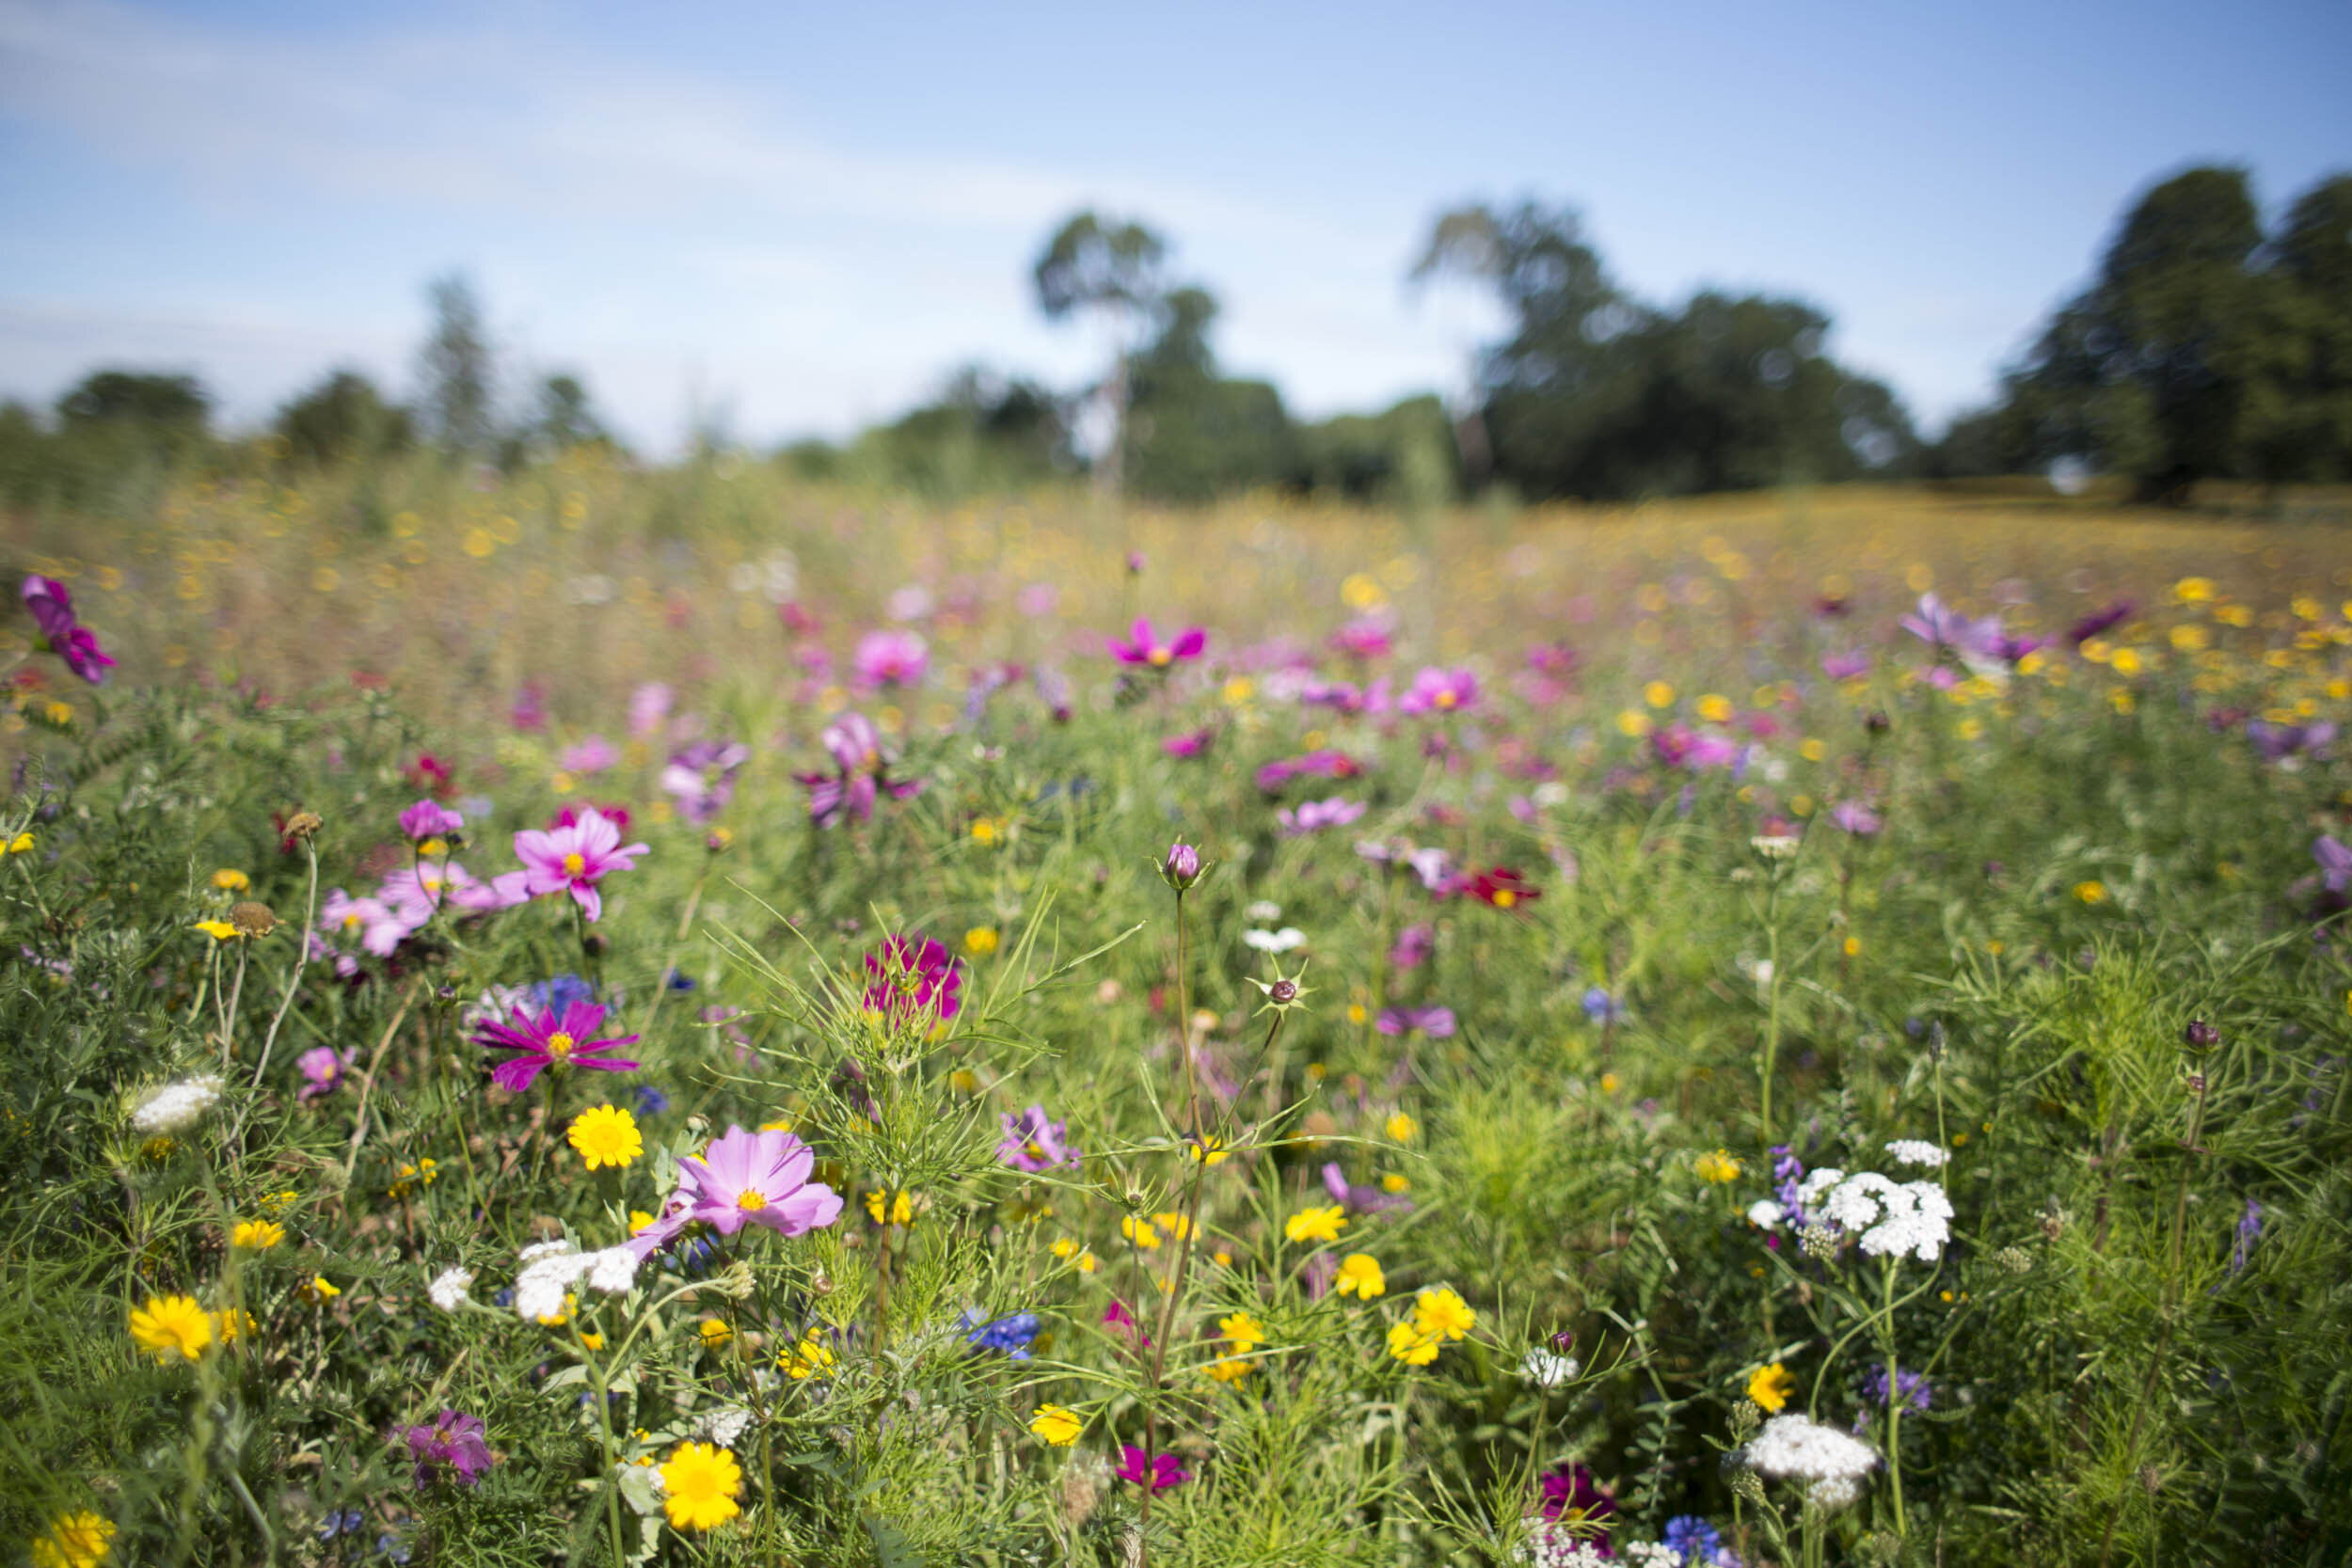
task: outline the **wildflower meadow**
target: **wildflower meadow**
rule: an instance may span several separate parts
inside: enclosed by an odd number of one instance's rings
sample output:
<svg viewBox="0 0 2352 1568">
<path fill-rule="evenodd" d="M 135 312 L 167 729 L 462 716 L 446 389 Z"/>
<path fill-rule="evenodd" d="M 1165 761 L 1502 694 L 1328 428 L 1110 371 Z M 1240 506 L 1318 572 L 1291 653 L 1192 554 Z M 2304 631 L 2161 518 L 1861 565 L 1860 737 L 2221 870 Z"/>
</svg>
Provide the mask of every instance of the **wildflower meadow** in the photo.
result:
<svg viewBox="0 0 2352 1568">
<path fill-rule="evenodd" d="M 1793 491 L 1616 509 L 1378 511 L 1262 499 L 1162 513 L 1070 490 L 959 505 L 821 486 L 727 456 L 646 472 L 587 451 L 506 477 L 427 461 L 307 478 L 252 468 L 13 528 L 0 820 L 0 1557 L 40 1564 L 1587 1564 L 2343 1563 L 2352 1552 L 2349 1254 L 2352 564 L 2339 518 L 2164 519 L 2010 489 Z"/>
</svg>

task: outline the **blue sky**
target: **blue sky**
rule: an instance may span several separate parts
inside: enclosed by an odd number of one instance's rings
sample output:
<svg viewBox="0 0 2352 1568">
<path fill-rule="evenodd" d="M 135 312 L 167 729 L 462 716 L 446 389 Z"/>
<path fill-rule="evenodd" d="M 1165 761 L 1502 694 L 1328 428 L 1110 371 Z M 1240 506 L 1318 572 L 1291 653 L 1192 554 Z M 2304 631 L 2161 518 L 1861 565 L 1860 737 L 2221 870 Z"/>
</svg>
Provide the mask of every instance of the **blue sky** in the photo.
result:
<svg viewBox="0 0 2352 1568">
<path fill-rule="evenodd" d="M 1082 203 L 1145 216 L 1178 241 L 1178 265 L 1225 300 L 1218 347 L 1231 368 L 1273 378 L 1305 415 L 1376 406 L 1408 391 L 1455 387 L 1492 313 L 1467 293 L 1409 293 L 1401 278 L 1436 212 L 1470 197 L 1574 202 L 1615 277 L 1652 299 L 1711 284 L 1801 293 L 1835 316 L 1836 353 L 1890 381 L 1931 424 L 1981 397 L 2050 305 L 2080 284 L 2122 206 L 2153 177 L 2196 160 L 2243 162 L 2274 209 L 2328 171 L 2352 167 L 2352 6 L 2288 5 L 1292 6 L 528 4 L 125 4 L 108 0 L 0 0 L 0 393 L 46 400 L 97 361 L 197 370 L 248 421 L 340 362 L 408 388 L 427 277 L 458 266 L 477 278 L 510 364 L 580 370 L 628 435 L 664 449 L 702 409 L 748 440 L 849 430 L 903 408 L 976 357 L 1070 384 L 1098 368 L 1101 342 L 1038 319 L 1027 267 L 1053 224 Z"/>
</svg>

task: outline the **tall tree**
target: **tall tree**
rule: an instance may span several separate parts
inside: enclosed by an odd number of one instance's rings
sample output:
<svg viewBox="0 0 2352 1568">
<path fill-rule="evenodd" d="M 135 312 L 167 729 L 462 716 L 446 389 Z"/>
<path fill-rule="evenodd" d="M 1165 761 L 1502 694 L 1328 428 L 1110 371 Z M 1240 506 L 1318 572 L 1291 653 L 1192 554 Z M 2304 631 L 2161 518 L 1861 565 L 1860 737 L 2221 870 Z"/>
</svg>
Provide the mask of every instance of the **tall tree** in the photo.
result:
<svg viewBox="0 0 2352 1568">
<path fill-rule="evenodd" d="M 331 372 L 322 383 L 282 406 L 275 422 L 275 433 L 284 441 L 288 456 L 299 463 L 325 465 L 388 454 L 406 448 L 413 440 L 413 424 L 406 410 L 387 402 L 368 376 L 345 368 Z"/>
<path fill-rule="evenodd" d="M 588 388 L 580 376 L 560 372 L 547 376 L 541 382 L 532 433 L 538 441 L 558 451 L 610 440 L 609 435 L 596 413 Z"/>
<path fill-rule="evenodd" d="M 463 275 L 453 273 L 431 281 L 426 291 L 435 324 L 420 353 L 421 409 L 429 437 L 453 452 L 479 451 L 489 445 L 493 437 L 494 358 L 481 305 L 470 281 Z"/>
<path fill-rule="evenodd" d="M 1033 268 L 1039 306 L 1048 320 L 1058 322 L 1083 312 L 1105 324 L 1113 341 L 1113 364 L 1100 390 L 1112 426 L 1108 452 L 1096 471 L 1101 483 L 1114 492 L 1122 484 L 1130 385 L 1130 358 L 1155 329 L 1165 309 L 1167 243 L 1159 234 L 1137 221 L 1109 221 L 1088 210 L 1069 218 L 1049 241 Z"/>
</svg>

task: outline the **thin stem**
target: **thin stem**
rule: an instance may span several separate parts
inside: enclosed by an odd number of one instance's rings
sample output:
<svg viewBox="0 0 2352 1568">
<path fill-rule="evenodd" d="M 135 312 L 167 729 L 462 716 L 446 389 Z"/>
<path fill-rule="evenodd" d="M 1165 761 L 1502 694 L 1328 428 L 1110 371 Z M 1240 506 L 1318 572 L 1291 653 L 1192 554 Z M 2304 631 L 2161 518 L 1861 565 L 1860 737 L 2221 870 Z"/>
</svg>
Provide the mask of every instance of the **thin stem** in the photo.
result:
<svg viewBox="0 0 2352 1568">
<path fill-rule="evenodd" d="M 1898 1354 L 1894 1338 L 1894 1292 L 1895 1257 L 1891 1254 L 1883 1259 L 1882 1291 L 1885 1379 L 1888 1425 L 1886 1449 L 1897 1535 L 1907 1535 L 1903 1505 L 1900 1468 L 1899 1432 L 1900 1401 L 1899 1390 Z"/>
<path fill-rule="evenodd" d="M 1186 1130 L 1197 1138 L 1200 1134 L 1191 1018 L 1188 999 L 1187 934 L 1184 913 L 1184 892 L 1181 889 L 1176 891 L 1177 960 L 1177 1009 L 1180 1043 L 1184 1057 L 1186 1118 Z"/>
<path fill-rule="evenodd" d="M 1772 1102 L 1774 1073 L 1780 1037 L 1780 996 L 1782 978 L 1780 966 L 1777 918 L 1778 879 L 1776 871 L 1766 910 L 1768 950 L 1767 961 L 1771 970 L 1768 985 L 1768 1030 L 1760 1074 L 1760 1121 L 1763 1145 L 1771 1147 L 1772 1135 Z"/>
</svg>

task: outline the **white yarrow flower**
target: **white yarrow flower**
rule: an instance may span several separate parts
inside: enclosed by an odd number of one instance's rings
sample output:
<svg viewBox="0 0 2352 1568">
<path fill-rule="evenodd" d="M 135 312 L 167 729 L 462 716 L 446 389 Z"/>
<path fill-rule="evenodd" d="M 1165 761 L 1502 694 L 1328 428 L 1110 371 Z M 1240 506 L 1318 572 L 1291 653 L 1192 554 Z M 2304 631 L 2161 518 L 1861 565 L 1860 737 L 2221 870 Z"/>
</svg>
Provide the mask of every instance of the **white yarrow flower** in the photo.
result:
<svg viewBox="0 0 2352 1568">
<path fill-rule="evenodd" d="M 596 1290 L 610 1294 L 624 1294 L 632 1288 L 641 1259 L 628 1245 L 620 1245 L 588 1255 L 590 1260 L 587 1275 L 588 1283 Z"/>
<path fill-rule="evenodd" d="M 1938 1168 L 1944 1166 L 1949 1160 L 1948 1152 L 1937 1145 L 1922 1140 L 1898 1140 L 1885 1145 L 1885 1149 L 1899 1164 Z"/>
<path fill-rule="evenodd" d="M 151 1135 L 176 1133 L 194 1124 L 219 1101 L 222 1082 L 218 1075 L 205 1074 L 169 1083 L 151 1092 L 132 1112 L 132 1124 L 138 1132 Z"/>
<path fill-rule="evenodd" d="M 1580 1364 L 1576 1359 L 1536 1347 L 1527 1352 L 1520 1365 L 1521 1375 L 1539 1387 L 1548 1388 L 1555 1387 L 1574 1378 L 1580 1370 Z"/>
<path fill-rule="evenodd" d="M 1303 944 L 1307 940 L 1304 933 L 1295 927 L 1286 927 L 1277 931 L 1253 928 L 1245 932 L 1243 940 L 1247 945 L 1257 951 L 1271 954 L 1286 953 Z"/>
<path fill-rule="evenodd" d="M 1245 911 L 1249 920 L 1262 923 L 1269 923 L 1279 919 L 1281 912 L 1280 905 L 1272 901 L 1263 899 L 1251 903 Z"/>
<path fill-rule="evenodd" d="M 1801 846 L 1801 839 L 1792 835 L 1760 835 L 1751 838 L 1752 848 L 1760 856 L 1770 861 L 1786 861 L 1795 857 Z"/>
<path fill-rule="evenodd" d="M 525 1265 L 516 1281 L 513 1304 L 518 1316 L 531 1323 L 557 1317 L 564 1312 L 566 1293 L 575 1281 L 591 1267 L 596 1255 L 570 1251 L 569 1243 L 549 1243 L 524 1249 Z"/>
<path fill-rule="evenodd" d="M 434 1306 L 444 1312 L 453 1312 L 469 1299 L 469 1288 L 473 1277 L 473 1271 L 463 1267 L 452 1267 L 437 1276 L 428 1287 L 428 1294 Z"/>
<path fill-rule="evenodd" d="M 1778 1227 L 1786 1214 L 1782 1205 L 1772 1199 L 1760 1199 L 1750 1205 L 1745 1214 L 1751 1224 L 1762 1228 L 1771 1229 Z"/>
<path fill-rule="evenodd" d="M 1804 1415 L 1789 1413 L 1772 1418 L 1742 1450 L 1747 1464 L 1764 1477 L 1814 1483 L 1839 1482 L 1854 1485 L 1879 1463 L 1878 1451 L 1847 1433 L 1815 1422 Z"/>
</svg>

